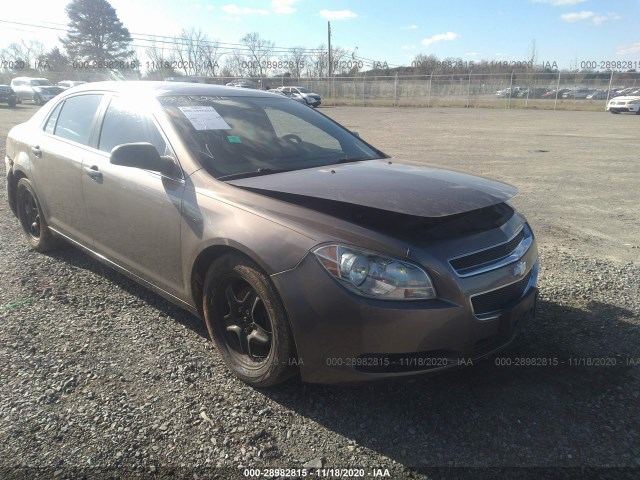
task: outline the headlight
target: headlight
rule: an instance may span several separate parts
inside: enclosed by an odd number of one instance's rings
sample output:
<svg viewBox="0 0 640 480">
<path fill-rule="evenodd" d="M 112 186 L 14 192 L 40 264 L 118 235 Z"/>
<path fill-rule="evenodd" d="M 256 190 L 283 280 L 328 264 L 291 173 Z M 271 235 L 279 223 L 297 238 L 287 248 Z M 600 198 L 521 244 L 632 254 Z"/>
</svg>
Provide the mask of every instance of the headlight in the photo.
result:
<svg viewBox="0 0 640 480">
<path fill-rule="evenodd" d="M 363 296 L 392 300 L 416 300 L 436 298 L 436 293 L 428 274 L 421 268 L 405 261 L 392 258 L 368 251 L 340 245 L 333 244 L 320 247 L 312 251 L 326 270 L 341 283 L 352 291 Z"/>
</svg>

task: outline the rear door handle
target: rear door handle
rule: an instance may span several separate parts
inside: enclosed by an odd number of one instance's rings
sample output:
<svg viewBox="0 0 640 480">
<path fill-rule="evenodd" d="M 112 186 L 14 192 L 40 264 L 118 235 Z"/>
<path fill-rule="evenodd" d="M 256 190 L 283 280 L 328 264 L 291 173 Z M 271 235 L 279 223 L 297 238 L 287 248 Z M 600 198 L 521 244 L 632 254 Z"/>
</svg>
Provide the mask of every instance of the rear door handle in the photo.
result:
<svg viewBox="0 0 640 480">
<path fill-rule="evenodd" d="M 85 173 L 91 178 L 96 181 L 101 181 L 103 177 L 102 173 L 100 172 L 98 166 L 94 165 L 90 167 L 84 167 Z"/>
<path fill-rule="evenodd" d="M 40 158 L 42 157 L 42 151 L 41 151 L 39 146 L 37 145 L 30 148 L 34 156 Z"/>
</svg>

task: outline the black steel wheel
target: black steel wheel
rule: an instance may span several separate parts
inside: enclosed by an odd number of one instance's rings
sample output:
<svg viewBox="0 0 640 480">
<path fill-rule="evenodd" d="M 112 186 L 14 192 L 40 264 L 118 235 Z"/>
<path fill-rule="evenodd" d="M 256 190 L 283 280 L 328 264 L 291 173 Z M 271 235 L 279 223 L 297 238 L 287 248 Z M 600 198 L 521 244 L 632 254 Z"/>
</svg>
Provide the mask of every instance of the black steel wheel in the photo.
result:
<svg viewBox="0 0 640 480">
<path fill-rule="evenodd" d="M 219 258 L 210 266 L 204 282 L 203 309 L 208 330 L 211 337 L 229 369 L 242 380 L 255 387 L 268 387 L 285 381 L 296 373 L 295 349 L 291 331 L 285 310 L 274 286 L 267 275 L 250 259 L 240 254 L 229 254 Z"/>
<path fill-rule="evenodd" d="M 17 184 L 16 199 L 16 204 L 18 216 L 21 226 L 30 244 L 34 250 L 41 252 L 49 250 L 58 246 L 59 242 L 51 233 L 44 218 L 34 190 L 30 182 L 27 178 L 21 178 Z"/>
</svg>

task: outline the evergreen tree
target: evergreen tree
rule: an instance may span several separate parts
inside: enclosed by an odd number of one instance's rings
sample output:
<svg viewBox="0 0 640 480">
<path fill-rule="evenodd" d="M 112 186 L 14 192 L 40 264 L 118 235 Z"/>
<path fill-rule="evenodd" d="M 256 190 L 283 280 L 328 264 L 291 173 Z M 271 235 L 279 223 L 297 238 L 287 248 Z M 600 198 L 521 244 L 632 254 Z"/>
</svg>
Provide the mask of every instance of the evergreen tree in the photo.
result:
<svg viewBox="0 0 640 480">
<path fill-rule="evenodd" d="M 123 26 L 114 9 L 107 0 L 73 0 L 66 6 L 66 12 L 69 18 L 69 30 L 66 37 L 60 39 L 66 50 L 71 60 L 107 61 L 112 60 L 125 60 L 134 53 L 130 48 L 132 38 L 127 28 Z"/>
</svg>

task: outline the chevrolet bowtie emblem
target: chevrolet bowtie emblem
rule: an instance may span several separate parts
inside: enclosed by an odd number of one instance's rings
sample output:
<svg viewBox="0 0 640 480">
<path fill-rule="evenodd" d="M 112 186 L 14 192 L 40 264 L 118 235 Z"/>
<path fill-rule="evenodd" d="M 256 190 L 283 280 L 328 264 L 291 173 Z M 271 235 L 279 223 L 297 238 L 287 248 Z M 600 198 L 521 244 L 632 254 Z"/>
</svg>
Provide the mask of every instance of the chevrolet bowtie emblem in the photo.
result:
<svg viewBox="0 0 640 480">
<path fill-rule="evenodd" d="M 513 271 L 513 275 L 517 277 L 523 276 L 526 271 L 526 262 L 524 261 L 520 261 L 514 265 Z"/>
</svg>

